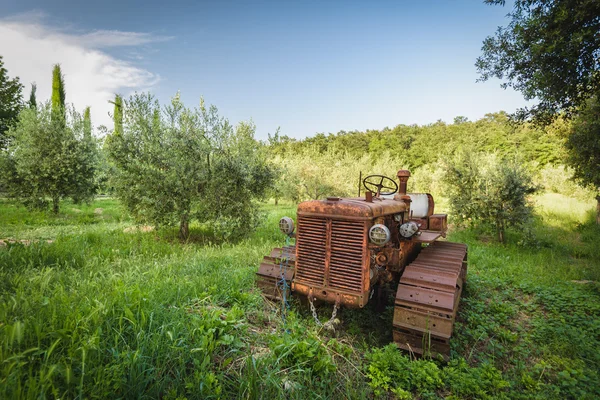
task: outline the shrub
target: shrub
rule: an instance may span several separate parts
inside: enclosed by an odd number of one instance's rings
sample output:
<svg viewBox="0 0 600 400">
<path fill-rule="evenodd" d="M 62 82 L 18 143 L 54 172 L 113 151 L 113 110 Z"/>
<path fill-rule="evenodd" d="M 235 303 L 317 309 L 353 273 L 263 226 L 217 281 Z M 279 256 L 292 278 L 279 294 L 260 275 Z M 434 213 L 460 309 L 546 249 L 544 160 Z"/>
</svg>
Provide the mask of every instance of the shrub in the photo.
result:
<svg viewBox="0 0 600 400">
<path fill-rule="evenodd" d="M 516 161 L 501 159 L 495 155 L 486 155 L 464 152 L 457 155 L 454 160 L 447 162 L 447 168 L 445 179 L 452 213 L 459 222 L 468 222 L 472 224 L 490 228 L 496 232 L 498 241 L 505 243 L 505 229 L 510 226 L 520 227 L 529 225 L 533 211 L 533 206 L 527 198 L 538 190 L 527 170 Z"/>
</svg>

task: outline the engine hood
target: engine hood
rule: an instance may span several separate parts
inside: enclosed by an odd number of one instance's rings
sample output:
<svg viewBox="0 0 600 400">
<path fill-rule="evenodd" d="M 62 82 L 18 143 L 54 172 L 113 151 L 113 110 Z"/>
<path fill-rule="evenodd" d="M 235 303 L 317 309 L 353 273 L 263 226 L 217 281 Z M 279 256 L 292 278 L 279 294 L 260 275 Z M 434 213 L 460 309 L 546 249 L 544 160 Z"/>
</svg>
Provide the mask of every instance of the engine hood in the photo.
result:
<svg viewBox="0 0 600 400">
<path fill-rule="evenodd" d="M 303 202 L 298 205 L 298 215 L 328 216 L 330 217 L 348 219 L 371 219 L 386 215 L 399 213 L 407 211 L 408 207 L 405 202 L 392 199 L 378 198 L 373 198 L 373 202 L 368 202 L 363 198 L 329 198 L 325 200 L 315 200 Z"/>
</svg>

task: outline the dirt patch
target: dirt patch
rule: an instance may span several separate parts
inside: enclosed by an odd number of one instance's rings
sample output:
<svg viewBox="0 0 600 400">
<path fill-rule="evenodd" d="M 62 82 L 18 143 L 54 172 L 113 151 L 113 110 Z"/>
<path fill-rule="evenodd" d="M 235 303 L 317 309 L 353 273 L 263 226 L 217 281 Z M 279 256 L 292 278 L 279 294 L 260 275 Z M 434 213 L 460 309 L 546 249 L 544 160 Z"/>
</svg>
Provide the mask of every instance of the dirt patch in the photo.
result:
<svg viewBox="0 0 600 400">
<path fill-rule="evenodd" d="M 585 284 L 596 283 L 596 281 L 588 280 L 571 280 L 570 282 L 578 284 Z"/>
<path fill-rule="evenodd" d="M 103 209 L 101 208 L 98 208 L 94 209 L 94 214 L 98 215 L 102 215 L 103 213 Z"/>
</svg>

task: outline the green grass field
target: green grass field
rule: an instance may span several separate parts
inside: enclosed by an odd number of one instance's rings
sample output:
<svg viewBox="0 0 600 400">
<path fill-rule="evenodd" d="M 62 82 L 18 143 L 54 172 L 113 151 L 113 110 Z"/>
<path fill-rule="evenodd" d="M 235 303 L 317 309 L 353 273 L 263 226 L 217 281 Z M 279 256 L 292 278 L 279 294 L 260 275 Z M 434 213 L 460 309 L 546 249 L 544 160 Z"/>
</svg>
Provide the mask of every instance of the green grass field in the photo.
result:
<svg viewBox="0 0 600 400">
<path fill-rule="evenodd" d="M 244 398 L 375 398 L 424 399 L 447 398 L 591 399 L 600 398 L 600 228 L 593 223 L 593 204 L 555 194 L 537 196 L 537 218 L 530 232 L 510 232 L 508 246 L 495 243 L 488 234 L 472 230 L 452 231 L 448 239 L 469 244 L 469 274 L 455 330 L 450 363 L 424 359 L 415 360 L 391 346 L 392 308 L 379 312 L 369 306 L 361 310 L 342 310 L 336 333 L 319 330 L 305 304 L 294 298 L 284 323 L 279 305 L 265 302 L 254 285 L 254 274 L 262 257 L 286 242 L 276 227 L 280 216 L 296 214 L 294 205 L 264 205 L 268 219 L 251 238 L 236 244 L 218 244 L 204 228 L 192 226 L 192 239 L 184 244 L 176 240 L 176 230 L 143 231 L 136 227 L 115 199 L 102 199 L 83 206 L 64 203 L 59 216 L 30 211 L 12 202 L 0 201 L 0 240 L 28 240 L 27 244 L 9 243 L 0 247 L 0 398 L 161 398 L 165 399 Z M 323 305 L 318 311 L 323 322 L 331 314 L 331 306 Z"/>
</svg>

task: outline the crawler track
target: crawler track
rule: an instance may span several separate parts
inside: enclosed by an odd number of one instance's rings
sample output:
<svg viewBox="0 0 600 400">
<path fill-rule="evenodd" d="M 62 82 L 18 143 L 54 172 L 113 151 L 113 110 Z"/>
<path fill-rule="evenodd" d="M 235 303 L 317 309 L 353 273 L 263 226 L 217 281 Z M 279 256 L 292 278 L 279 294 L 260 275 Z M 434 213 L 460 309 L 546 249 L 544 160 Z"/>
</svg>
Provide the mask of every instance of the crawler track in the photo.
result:
<svg viewBox="0 0 600 400">
<path fill-rule="evenodd" d="M 450 348 L 449 344 L 460 299 L 467 272 L 467 245 L 449 242 L 436 241 L 421 251 L 416 259 L 405 268 L 399 283 L 396 296 L 393 323 L 393 340 L 398 347 L 417 354 L 440 354 L 445 358 L 449 357 Z"/>
<path fill-rule="evenodd" d="M 282 279 L 287 280 L 287 290 L 286 297 L 289 297 L 289 289 L 295 273 L 295 246 L 285 246 L 287 247 L 273 249 L 269 256 L 264 257 L 263 261 L 260 265 L 257 275 L 257 285 L 266 297 L 275 301 L 281 301 L 283 297 L 282 292 L 283 288 Z"/>
</svg>

